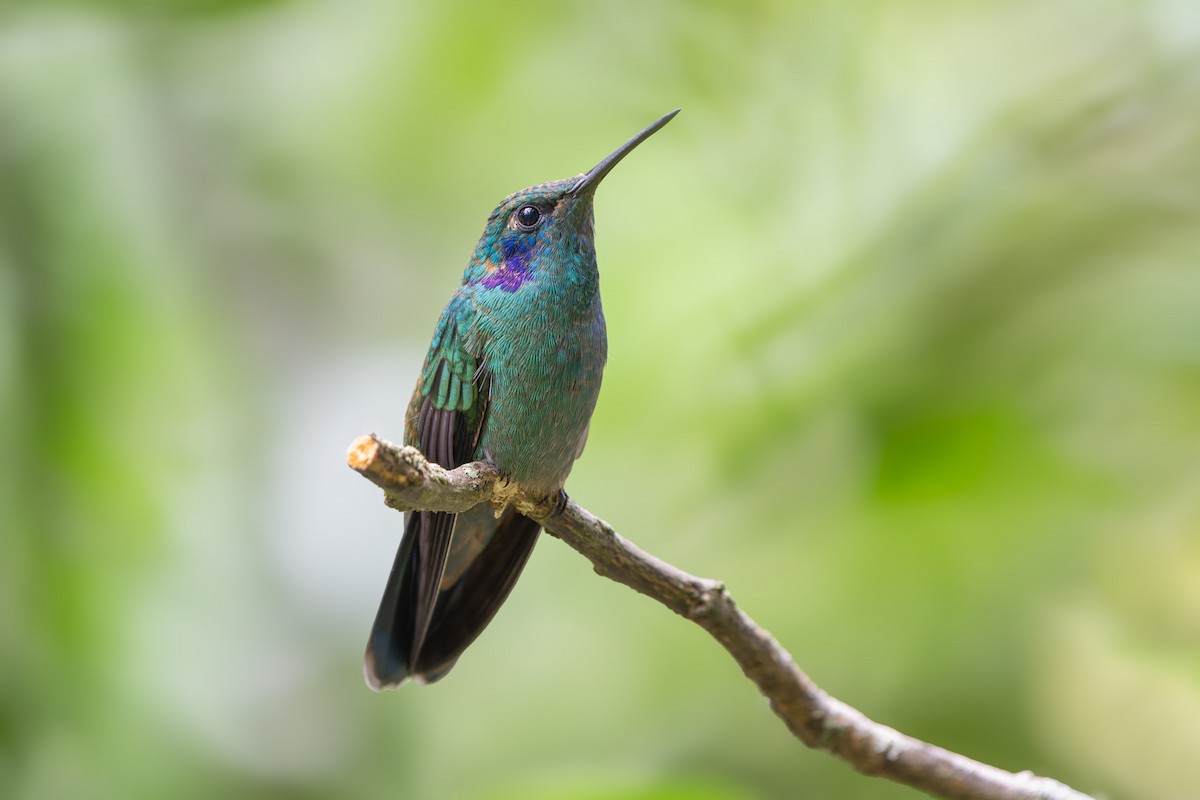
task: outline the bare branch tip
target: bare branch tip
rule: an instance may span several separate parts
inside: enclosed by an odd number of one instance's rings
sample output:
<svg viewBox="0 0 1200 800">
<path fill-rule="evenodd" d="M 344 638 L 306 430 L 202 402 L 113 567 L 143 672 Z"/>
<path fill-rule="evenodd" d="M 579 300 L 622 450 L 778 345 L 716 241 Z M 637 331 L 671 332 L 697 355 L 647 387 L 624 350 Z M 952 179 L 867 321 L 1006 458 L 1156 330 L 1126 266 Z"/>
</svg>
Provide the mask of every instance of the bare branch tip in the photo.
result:
<svg viewBox="0 0 1200 800">
<path fill-rule="evenodd" d="M 358 436 L 350 445 L 346 452 L 347 465 L 356 471 L 361 472 L 367 471 L 378 456 L 381 446 L 380 440 L 374 434 Z"/>
</svg>

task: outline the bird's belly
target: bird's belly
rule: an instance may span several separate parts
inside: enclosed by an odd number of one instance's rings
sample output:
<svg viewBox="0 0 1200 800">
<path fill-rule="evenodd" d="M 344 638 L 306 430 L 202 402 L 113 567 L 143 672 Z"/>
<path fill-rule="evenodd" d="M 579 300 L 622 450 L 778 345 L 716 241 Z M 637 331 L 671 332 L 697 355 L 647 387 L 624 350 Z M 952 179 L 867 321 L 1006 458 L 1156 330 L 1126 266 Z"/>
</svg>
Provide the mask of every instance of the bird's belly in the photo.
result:
<svg viewBox="0 0 1200 800">
<path fill-rule="evenodd" d="M 542 347 L 515 353 L 495 353 L 489 361 L 492 378 L 488 415 L 481 442 L 485 455 L 516 482 L 528 490 L 548 494 L 561 488 L 583 446 L 591 416 L 598 397 L 605 358 L 605 344 L 602 320 L 598 330 L 594 328 L 572 331 L 572 335 L 548 338 Z"/>
</svg>

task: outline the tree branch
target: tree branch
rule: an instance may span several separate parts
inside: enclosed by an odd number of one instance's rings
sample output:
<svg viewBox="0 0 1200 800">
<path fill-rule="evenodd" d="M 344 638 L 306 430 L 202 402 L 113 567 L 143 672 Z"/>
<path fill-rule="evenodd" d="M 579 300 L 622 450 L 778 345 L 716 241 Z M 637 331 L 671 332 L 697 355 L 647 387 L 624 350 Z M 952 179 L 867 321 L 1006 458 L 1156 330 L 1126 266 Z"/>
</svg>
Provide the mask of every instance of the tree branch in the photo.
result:
<svg viewBox="0 0 1200 800">
<path fill-rule="evenodd" d="M 484 501 L 499 506 L 510 503 L 590 560 L 598 574 L 633 588 L 703 628 L 725 648 L 794 736 L 809 747 L 834 754 L 864 774 L 886 778 L 940 797 L 956 800 L 1093 800 L 1089 797 L 1057 781 L 1027 772 L 1011 773 L 916 739 L 868 719 L 864 714 L 825 693 L 796 665 L 787 651 L 768 633 L 737 607 L 722 582 L 695 577 L 642 551 L 574 501 L 528 497 L 513 486 L 491 465 L 480 461 L 450 471 L 428 462 L 418 449 L 389 443 L 373 435 L 356 438 L 347 452 L 347 464 L 385 491 L 385 504 L 398 510 L 462 511 Z"/>
</svg>

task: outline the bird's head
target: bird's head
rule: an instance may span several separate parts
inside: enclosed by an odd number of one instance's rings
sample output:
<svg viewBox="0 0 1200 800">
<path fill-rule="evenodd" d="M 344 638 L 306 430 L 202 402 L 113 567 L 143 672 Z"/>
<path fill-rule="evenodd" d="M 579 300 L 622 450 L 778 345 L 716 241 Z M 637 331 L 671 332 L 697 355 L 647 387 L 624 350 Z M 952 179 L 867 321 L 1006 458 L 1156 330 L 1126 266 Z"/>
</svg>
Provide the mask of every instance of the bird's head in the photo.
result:
<svg viewBox="0 0 1200 800">
<path fill-rule="evenodd" d="M 490 215 L 467 275 L 468 282 L 480 284 L 486 288 L 513 292 L 532 279 L 575 280 L 595 272 L 593 209 L 594 194 L 601 181 L 622 158 L 666 124 L 678 113 L 678 108 L 657 120 L 585 173 L 571 178 L 537 185 L 515 193 L 504 199 Z M 562 270 L 547 275 L 546 270 Z"/>
</svg>

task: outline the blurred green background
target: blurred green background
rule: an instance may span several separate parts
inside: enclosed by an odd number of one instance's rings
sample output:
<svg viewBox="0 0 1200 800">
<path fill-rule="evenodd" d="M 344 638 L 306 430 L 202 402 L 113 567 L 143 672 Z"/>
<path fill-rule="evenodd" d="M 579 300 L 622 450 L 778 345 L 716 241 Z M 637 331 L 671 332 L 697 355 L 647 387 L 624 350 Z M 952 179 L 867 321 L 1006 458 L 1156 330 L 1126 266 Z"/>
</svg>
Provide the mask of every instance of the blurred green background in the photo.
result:
<svg viewBox="0 0 1200 800">
<path fill-rule="evenodd" d="M 1193 0 L 475 4 L 356 0 L 6 1 L 0 20 L 0 797 L 49 798 L 914 798 L 917 792 L 868 778 L 793 741 L 720 648 L 649 600 L 594 576 L 586 561 L 552 538 L 542 542 L 507 607 L 444 683 L 375 696 L 360 679 L 361 652 L 402 525 L 374 488 L 344 467 L 344 446 L 366 431 L 399 439 L 404 409 L 432 328 L 493 205 L 514 189 L 581 172 L 658 115 L 682 105 L 681 116 L 621 165 L 598 194 L 598 240 L 611 354 L 588 448 L 567 489 L 646 549 L 697 574 L 718 578 L 824 688 L 885 724 L 1011 770 L 1033 769 L 1114 799 L 1200 797 L 1200 12 Z"/>
</svg>

